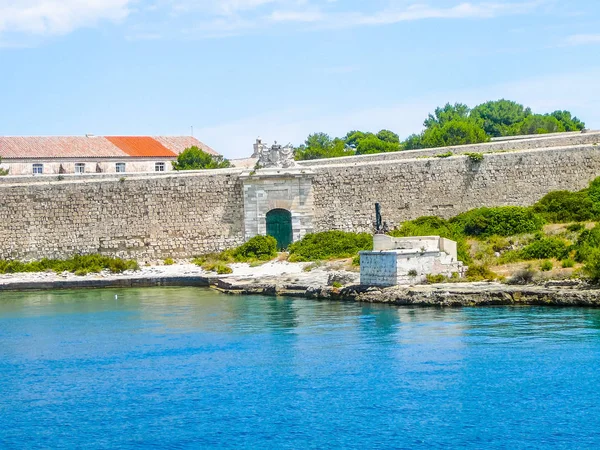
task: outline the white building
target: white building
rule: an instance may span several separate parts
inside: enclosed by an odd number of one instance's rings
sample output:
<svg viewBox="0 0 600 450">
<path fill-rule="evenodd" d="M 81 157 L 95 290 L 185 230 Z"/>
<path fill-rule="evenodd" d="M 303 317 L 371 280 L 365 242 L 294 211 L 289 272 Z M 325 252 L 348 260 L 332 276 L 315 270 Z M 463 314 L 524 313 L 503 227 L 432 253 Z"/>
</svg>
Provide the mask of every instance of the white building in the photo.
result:
<svg viewBox="0 0 600 450">
<path fill-rule="evenodd" d="M 163 172 L 172 170 L 172 163 L 184 149 L 195 146 L 210 154 L 218 155 L 213 149 L 193 137 L 183 136 L 159 137 L 139 136 L 88 136 L 60 137 L 0 137 L 0 168 L 8 170 L 8 175 L 28 175 L 90 173 L 123 173 L 146 172 Z"/>
</svg>

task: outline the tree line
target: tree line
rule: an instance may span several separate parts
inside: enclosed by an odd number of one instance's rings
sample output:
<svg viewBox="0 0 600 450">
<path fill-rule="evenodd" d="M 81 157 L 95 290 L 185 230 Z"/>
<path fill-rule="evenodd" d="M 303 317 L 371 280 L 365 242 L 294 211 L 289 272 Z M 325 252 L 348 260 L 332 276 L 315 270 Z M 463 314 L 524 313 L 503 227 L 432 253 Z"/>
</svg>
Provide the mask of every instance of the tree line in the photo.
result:
<svg viewBox="0 0 600 450">
<path fill-rule="evenodd" d="M 428 115 L 423 124 L 424 130 L 419 134 L 412 134 L 402 142 L 397 134 L 385 129 L 375 133 L 352 130 L 342 137 L 331 138 L 328 134 L 320 132 L 309 135 L 304 143 L 295 149 L 296 160 L 306 160 L 368 154 L 479 143 L 487 142 L 494 137 L 541 134 L 570 131 L 582 131 L 586 124 L 569 112 L 560 110 L 547 114 L 534 114 L 531 109 L 513 101 L 502 99 L 495 101 L 489 101 L 471 108 L 461 103 L 449 104 L 435 109 L 434 113 Z"/>
</svg>

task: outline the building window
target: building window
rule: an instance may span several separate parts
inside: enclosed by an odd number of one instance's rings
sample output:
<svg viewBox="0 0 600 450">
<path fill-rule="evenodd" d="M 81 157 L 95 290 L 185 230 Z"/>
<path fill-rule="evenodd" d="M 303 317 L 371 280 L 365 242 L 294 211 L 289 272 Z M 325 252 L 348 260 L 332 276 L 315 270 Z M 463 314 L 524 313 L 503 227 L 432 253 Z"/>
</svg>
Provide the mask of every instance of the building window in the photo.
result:
<svg viewBox="0 0 600 450">
<path fill-rule="evenodd" d="M 81 174 L 85 173 L 85 163 L 76 163 L 75 166 L 75 173 L 77 174 Z"/>
<path fill-rule="evenodd" d="M 33 164 L 33 174 L 35 175 L 39 174 L 43 174 L 43 164 Z"/>
<path fill-rule="evenodd" d="M 165 170 L 165 163 L 163 162 L 159 162 L 155 163 L 155 171 L 158 172 L 164 172 Z"/>
<path fill-rule="evenodd" d="M 126 163 L 116 163 L 116 172 L 118 173 L 122 173 L 126 172 Z"/>
</svg>

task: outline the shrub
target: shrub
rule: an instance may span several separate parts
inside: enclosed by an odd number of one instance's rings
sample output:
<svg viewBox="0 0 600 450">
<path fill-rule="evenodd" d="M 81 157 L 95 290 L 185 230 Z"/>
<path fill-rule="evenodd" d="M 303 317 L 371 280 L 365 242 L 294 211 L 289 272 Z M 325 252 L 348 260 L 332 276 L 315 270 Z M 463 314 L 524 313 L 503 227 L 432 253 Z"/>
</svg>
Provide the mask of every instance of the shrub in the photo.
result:
<svg viewBox="0 0 600 450">
<path fill-rule="evenodd" d="M 566 191 L 554 191 L 545 196 L 533 206 L 533 210 L 549 222 L 554 223 L 561 223 L 575 221 L 585 221 L 594 218 L 594 203 L 588 195 L 587 191 L 574 192 Z"/>
<path fill-rule="evenodd" d="M 542 271 L 550 271 L 553 269 L 553 265 L 552 261 L 548 260 L 546 260 L 541 263 L 540 267 Z"/>
<path fill-rule="evenodd" d="M 263 236 L 259 235 L 252 238 L 242 245 L 230 251 L 232 257 L 238 262 L 246 262 L 254 260 L 265 261 L 269 261 L 277 256 L 277 242 L 275 238 L 271 236 Z"/>
<path fill-rule="evenodd" d="M 90 255 L 77 255 L 65 260 L 56 260 L 46 259 L 25 263 L 20 261 L 10 260 L 0 260 L 0 273 L 42 272 L 43 271 L 51 270 L 57 273 L 68 272 L 74 273 L 78 275 L 86 275 L 90 273 L 98 273 L 104 270 L 109 270 L 114 273 L 120 273 L 127 270 L 138 270 L 139 268 L 137 261 L 120 259 L 97 254 Z"/>
<path fill-rule="evenodd" d="M 332 285 L 333 288 L 337 288 L 338 289 L 343 287 L 342 283 L 341 283 L 338 281 L 334 281 Z"/>
<path fill-rule="evenodd" d="M 510 236 L 519 234 L 535 232 L 542 228 L 545 220 L 528 208 L 512 206 L 504 206 L 506 207 L 484 208 L 476 209 L 466 212 L 455 217 L 450 222 L 461 228 L 464 234 L 471 236 L 477 236 L 486 237 L 494 235 L 505 236 Z"/>
<path fill-rule="evenodd" d="M 562 268 L 572 268 L 575 266 L 575 262 L 573 259 L 569 258 L 568 258 L 562 261 Z"/>
<path fill-rule="evenodd" d="M 588 256 L 586 263 L 583 268 L 584 273 L 588 276 L 593 283 L 600 283 L 600 249 L 593 249 Z"/>
<path fill-rule="evenodd" d="M 352 261 L 352 265 L 355 266 L 359 267 L 360 265 L 360 254 L 359 254 L 355 256 Z"/>
<path fill-rule="evenodd" d="M 468 152 L 470 153 L 465 153 L 465 154 L 469 159 L 471 162 L 476 163 L 483 161 L 484 157 L 483 153 L 474 153 Z"/>
<path fill-rule="evenodd" d="M 225 264 L 219 264 L 216 266 L 216 270 L 217 274 L 221 275 L 224 274 L 229 274 L 233 273 L 233 271 L 230 267 Z"/>
<path fill-rule="evenodd" d="M 289 249 L 291 262 L 315 261 L 333 259 L 354 257 L 360 251 L 373 249 L 373 240 L 371 235 L 367 233 L 352 233 L 340 231 L 329 231 L 327 232 L 315 233 L 306 235 L 303 239 L 290 245 Z"/>
<path fill-rule="evenodd" d="M 447 158 L 453 156 L 453 152 L 451 151 L 447 151 L 447 152 L 435 155 L 436 158 Z"/>
<path fill-rule="evenodd" d="M 171 258 L 166 258 L 164 261 L 164 265 L 169 266 L 174 264 L 174 260 Z"/>
<path fill-rule="evenodd" d="M 576 251 L 575 258 L 576 262 L 585 262 L 590 255 L 594 249 L 600 248 L 600 225 L 596 225 L 593 229 L 583 231 L 579 237 L 574 247 Z"/>
<path fill-rule="evenodd" d="M 418 274 L 418 273 L 415 269 L 411 269 L 410 271 L 409 269 L 408 276 L 412 277 L 416 277 Z"/>
<path fill-rule="evenodd" d="M 485 265 L 473 265 L 468 268 L 466 274 L 468 281 L 493 281 L 499 277 L 493 272 Z"/>
<path fill-rule="evenodd" d="M 540 237 L 529 244 L 520 251 L 521 258 L 525 260 L 540 259 L 548 259 L 552 258 L 561 259 L 568 257 L 569 250 L 567 244 L 559 238 L 553 237 Z"/>
<path fill-rule="evenodd" d="M 432 284 L 436 284 L 443 283 L 448 280 L 447 279 L 444 275 L 440 274 L 438 275 L 434 275 L 428 274 L 427 273 L 426 278 L 427 283 Z"/>
<path fill-rule="evenodd" d="M 567 226 L 567 231 L 574 232 L 579 232 L 584 230 L 585 229 L 585 225 L 581 223 L 574 223 Z"/>
</svg>

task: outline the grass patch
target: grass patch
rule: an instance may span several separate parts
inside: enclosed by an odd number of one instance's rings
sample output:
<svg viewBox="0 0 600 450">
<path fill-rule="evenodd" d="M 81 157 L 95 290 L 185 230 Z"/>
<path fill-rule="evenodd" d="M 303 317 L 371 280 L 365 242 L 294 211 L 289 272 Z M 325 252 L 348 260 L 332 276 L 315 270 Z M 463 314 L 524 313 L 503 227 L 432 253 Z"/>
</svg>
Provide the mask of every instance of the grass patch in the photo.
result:
<svg viewBox="0 0 600 450">
<path fill-rule="evenodd" d="M 232 269 L 227 265 L 233 263 L 248 263 L 252 266 L 255 267 L 269 261 L 277 257 L 277 243 L 276 239 L 270 236 L 255 236 L 242 245 L 232 249 L 226 250 L 220 253 L 215 253 L 203 255 L 195 258 L 193 263 L 210 272 L 216 272 L 219 274 L 227 274 L 232 273 Z"/>
<path fill-rule="evenodd" d="M 91 255 L 78 255 L 68 259 L 63 260 L 51 259 L 44 259 L 27 263 L 14 260 L 0 260 L 0 274 L 54 271 L 57 273 L 68 272 L 83 276 L 92 273 L 98 273 L 104 270 L 108 270 L 113 273 L 121 273 L 128 270 L 138 270 L 139 266 L 136 260 L 124 260 L 120 258 L 114 258 L 97 254 Z"/>
</svg>

